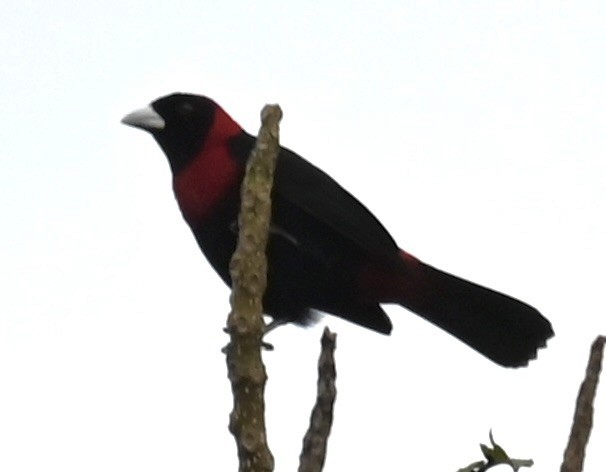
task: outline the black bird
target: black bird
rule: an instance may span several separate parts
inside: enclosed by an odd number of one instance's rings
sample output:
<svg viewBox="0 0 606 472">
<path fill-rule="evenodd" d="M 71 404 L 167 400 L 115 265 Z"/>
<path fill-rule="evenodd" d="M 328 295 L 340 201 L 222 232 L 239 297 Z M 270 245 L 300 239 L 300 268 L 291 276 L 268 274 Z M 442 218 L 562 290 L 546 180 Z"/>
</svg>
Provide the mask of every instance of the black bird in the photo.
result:
<svg viewBox="0 0 606 472">
<path fill-rule="evenodd" d="M 380 304 L 387 303 L 400 304 L 451 334 L 500 365 L 510 367 L 525 366 L 553 334 L 550 323 L 536 309 L 521 301 L 446 273 L 422 262 L 401 249 L 377 218 L 353 196 L 325 173 L 289 149 L 281 148 L 276 167 L 272 205 L 272 221 L 268 250 L 268 287 L 264 299 L 264 311 L 277 322 L 307 323 L 316 310 L 334 315 L 384 334 L 390 333 L 393 326 Z M 167 156 L 173 176 L 173 188 L 181 211 L 205 256 L 224 281 L 230 286 L 229 262 L 236 246 L 241 184 L 247 159 L 255 142 L 221 107 L 207 97 L 187 94 L 173 94 L 156 100 L 150 106 L 127 115 L 123 123 L 149 131 Z"/>
</svg>

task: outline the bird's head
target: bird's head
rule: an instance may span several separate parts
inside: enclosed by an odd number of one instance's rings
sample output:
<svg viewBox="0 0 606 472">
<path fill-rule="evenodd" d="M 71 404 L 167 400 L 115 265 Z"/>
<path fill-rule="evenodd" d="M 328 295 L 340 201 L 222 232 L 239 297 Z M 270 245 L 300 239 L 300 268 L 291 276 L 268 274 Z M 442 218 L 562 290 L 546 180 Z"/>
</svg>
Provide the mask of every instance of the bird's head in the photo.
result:
<svg viewBox="0 0 606 472">
<path fill-rule="evenodd" d="M 124 124 L 148 131 L 156 140 L 168 158 L 172 171 L 176 173 L 192 161 L 201 151 L 209 136 L 215 130 L 217 110 L 221 109 L 214 101 L 206 97 L 192 94 L 176 93 L 159 98 L 147 106 L 129 113 L 121 120 Z"/>
</svg>

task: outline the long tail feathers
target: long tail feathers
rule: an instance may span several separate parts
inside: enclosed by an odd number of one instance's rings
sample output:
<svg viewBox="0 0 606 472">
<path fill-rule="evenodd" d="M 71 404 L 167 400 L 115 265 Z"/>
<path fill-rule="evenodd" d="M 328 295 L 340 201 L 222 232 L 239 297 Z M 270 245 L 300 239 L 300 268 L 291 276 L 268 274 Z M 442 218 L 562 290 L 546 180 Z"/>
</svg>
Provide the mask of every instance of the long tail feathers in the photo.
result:
<svg viewBox="0 0 606 472">
<path fill-rule="evenodd" d="M 391 287 L 382 286 L 393 294 L 397 288 L 398 296 L 391 300 L 402 305 L 448 332 L 498 364 L 508 367 L 518 367 L 527 365 L 529 360 L 536 358 L 538 348 L 545 346 L 547 340 L 554 335 L 550 322 L 531 306 L 513 298 L 462 279 L 429 266 L 402 251 L 401 255 L 405 262 L 406 274 L 390 284 Z"/>
</svg>

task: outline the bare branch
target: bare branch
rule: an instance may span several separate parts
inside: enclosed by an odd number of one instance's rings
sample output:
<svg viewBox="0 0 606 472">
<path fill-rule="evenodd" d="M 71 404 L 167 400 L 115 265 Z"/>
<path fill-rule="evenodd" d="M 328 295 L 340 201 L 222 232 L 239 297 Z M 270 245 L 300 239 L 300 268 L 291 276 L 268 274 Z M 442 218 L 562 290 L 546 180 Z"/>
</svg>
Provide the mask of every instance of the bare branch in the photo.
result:
<svg viewBox="0 0 606 472">
<path fill-rule="evenodd" d="M 598 336 L 591 346 L 590 355 L 586 371 L 586 375 L 581 385 L 577 399 L 573 423 L 567 447 L 564 454 L 564 460 L 561 467 L 561 472 L 582 472 L 586 446 L 588 442 L 593 423 L 593 404 L 598 384 L 602 361 L 604 345 L 606 341 L 606 337 L 602 336 Z"/>
<path fill-rule="evenodd" d="M 300 461 L 299 472 L 320 472 L 324 466 L 327 442 L 333 419 L 333 408 L 336 396 L 336 389 L 335 385 L 336 373 L 334 351 L 336 347 L 336 334 L 325 328 L 321 341 L 322 349 L 318 364 L 318 378 L 316 403 L 312 411 L 309 428 L 304 438 Z"/>
<path fill-rule="evenodd" d="M 282 115 L 280 106 L 264 106 L 261 116 L 262 125 L 254 148 L 249 159 L 242 188 L 242 193 L 238 244 L 230 265 L 232 282 L 231 311 L 227 321 L 227 329 L 231 339 L 226 349 L 226 359 L 234 400 L 234 406 L 230 416 L 229 428 L 236 440 L 240 472 L 268 472 L 274 469 L 274 460 L 267 444 L 264 411 L 264 391 L 267 375 L 261 356 L 261 347 L 264 324 L 262 317 L 262 300 L 266 288 L 267 270 L 266 248 L 271 214 L 271 192 L 276 159 L 279 151 L 279 125 Z"/>
</svg>

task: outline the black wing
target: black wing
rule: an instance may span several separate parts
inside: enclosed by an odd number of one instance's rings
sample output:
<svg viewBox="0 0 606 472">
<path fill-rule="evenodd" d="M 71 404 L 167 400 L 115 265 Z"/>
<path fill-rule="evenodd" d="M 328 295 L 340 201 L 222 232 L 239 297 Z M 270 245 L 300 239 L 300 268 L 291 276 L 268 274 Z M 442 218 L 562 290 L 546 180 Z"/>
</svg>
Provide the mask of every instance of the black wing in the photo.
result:
<svg viewBox="0 0 606 472">
<path fill-rule="evenodd" d="M 395 257 L 399 251 L 397 244 L 382 224 L 366 207 L 328 175 L 289 149 L 281 148 L 276 167 L 273 193 L 293 205 L 341 236 L 353 242 L 364 251 L 381 259 L 392 262 L 400 259 Z M 232 143 L 236 155 L 246 159 L 255 142 L 255 138 L 247 134 L 243 134 Z"/>
</svg>

